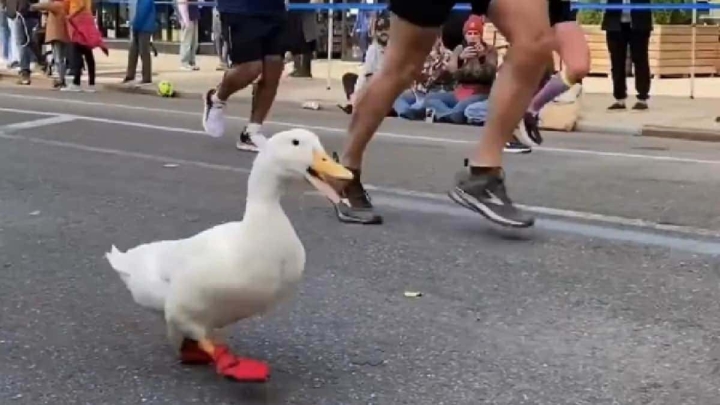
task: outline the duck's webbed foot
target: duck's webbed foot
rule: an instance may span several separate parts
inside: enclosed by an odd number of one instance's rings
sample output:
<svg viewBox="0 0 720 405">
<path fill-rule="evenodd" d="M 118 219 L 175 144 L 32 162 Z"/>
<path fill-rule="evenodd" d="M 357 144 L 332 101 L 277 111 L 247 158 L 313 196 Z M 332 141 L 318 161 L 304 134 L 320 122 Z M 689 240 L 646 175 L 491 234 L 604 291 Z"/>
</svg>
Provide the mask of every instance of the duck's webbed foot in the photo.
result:
<svg viewBox="0 0 720 405">
<path fill-rule="evenodd" d="M 231 353 L 229 349 L 226 345 L 216 344 L 208 340 L 202 340 L 198 342 L 199 348 L 211 357 L 211 361 L 215 363 L 216 371 L 221 375 L 227 378 L 240 382 L 252 382 L 259 383 L 266 382 L 270 376 L 270 368 L 266 363 L 251 359 L 238 357 Z"/>
</svg>

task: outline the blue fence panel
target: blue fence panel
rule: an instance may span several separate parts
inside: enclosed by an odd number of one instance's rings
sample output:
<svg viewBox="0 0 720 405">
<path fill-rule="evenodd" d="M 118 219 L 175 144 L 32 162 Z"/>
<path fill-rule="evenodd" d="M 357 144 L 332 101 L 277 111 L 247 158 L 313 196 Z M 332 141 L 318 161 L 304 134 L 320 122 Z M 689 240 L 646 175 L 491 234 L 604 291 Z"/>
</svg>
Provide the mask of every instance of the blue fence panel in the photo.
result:
<svg viewBox="0 0 720 405">
<path fill-rule="evenodd" d="M 685 3 L 681 4 L 673 3 L 631 4 L 582 3 L 576 2 L 572 2 L 572 8 L 578 10 L 707 10 L 720 9 L 720 4 L 702 3 Z M 367 11 L 377 11 L 387 9 L 387 4 L 344 3 L 333 4 L 325 3 L 318 4 L 289 4 L 288 9 L 292 11 L 348 11 L 352 10 Z M 106 4 L 127 4 L 130 0 L 99 0 L 97 1 Z M 470 4 L 459 4 L 454 7 L 455 10 L 466 11 L 471 9 Z M 175 4 L 175 1 L 169 0 L 157 0 L 155 4 Z M 207 1 L 209 2 L 200 2 L 200 6 L 215 6 L 215 2 Z"/>
</svg>

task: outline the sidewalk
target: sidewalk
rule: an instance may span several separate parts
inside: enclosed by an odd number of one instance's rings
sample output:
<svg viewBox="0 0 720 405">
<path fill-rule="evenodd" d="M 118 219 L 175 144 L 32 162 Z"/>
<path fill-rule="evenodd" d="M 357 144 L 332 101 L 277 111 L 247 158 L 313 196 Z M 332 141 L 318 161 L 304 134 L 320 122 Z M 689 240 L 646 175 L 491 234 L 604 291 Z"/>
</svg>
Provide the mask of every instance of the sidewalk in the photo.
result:
<svg viewBox="0 0 720 405">
<path fill-rule="evenodd" d="M 583 84 L 583 91 L 578 104 L 570 108 L 554 105 L 547 109 L 566 108 L 559 115 L 572 115 L 569 121 L 575 121 L 574 130 L 593 132 L 608 132 L 628 135 L 665 136 L 677 138 L 720 141 L 720 124 L 714 121 L 720 113 L 720 78 L 696 78 L 695 100 L 689 98 L 689 79 L 657 79 L 653 81 L 649 112 L 607 112 L 606 108 L 612 103 L 610 78 L 587 78 Z M 112 49 L 109 58 L 98 53 L 96 60 L 98 64 L 98 85 L 104 90 L 148 94 L 156 94 L 156 84 L 163 80 L 167 80 L 174 84 L 178 97 L 197 97 L 218 83 L 224 72 L 214 70 L 219 62 L 215 56 L 199 55 L 197 59 L 200 71 L 189 72 L 181 70 L 178 55 L 161 54 L 153 59 L 153 86 L 120 85 L 125 75 L 127 51 Z M 328 63 L 324 59 L 313 63 L 313 79 L 301 79 L 284 77 L 277 97 L 279 101 L 294 103 L 299 106 L 306 101 L 317 101 L 324 109 L 334 109 L 337 103 L 344 102 L 345 98 L 340 79 L 344 73 L 351 71 L 358 73 L 360 66 L 358 62 L 332 62 L 328 80 Z M 34 74 L 34 86 L 49 87 L 51 81 L 40 74 Z M 5 83 L 15 79 L 17 73 L 0 70 L 0 78 L 5 77 Z M 250 98 L 250 90 L 246 89 L 238 94 L 235 99 Z M 560 127 L 550 125 L 551 129 L 570 129 L 574 126 L 564 124 Z M 632 91 L 634 84 L 631 77 L 628 81 L 628 88 Z M 291 70 L 290 64 L 285 71 L 286 76 Z"/>
</svg>

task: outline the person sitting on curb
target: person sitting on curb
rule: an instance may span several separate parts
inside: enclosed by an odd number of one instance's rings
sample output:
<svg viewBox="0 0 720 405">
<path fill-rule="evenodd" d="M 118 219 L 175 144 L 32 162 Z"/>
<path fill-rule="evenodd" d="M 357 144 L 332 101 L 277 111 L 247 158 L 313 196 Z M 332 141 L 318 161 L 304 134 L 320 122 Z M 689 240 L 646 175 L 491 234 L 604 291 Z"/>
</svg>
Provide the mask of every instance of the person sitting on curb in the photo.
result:
<svg viewBox="0 0 720 405">
<path fill-rule="evenodd" d="M 488 115 L 488 99 L 470 104 L 465 110 L 465 116 L 468 124 L 473 125 L 483 126 Z M 505 153 L 522 154 L 531 153 L 532 149 L 528 146 L 518 140 L 519 139 L 515 136 L 511 140 L 506 143 L 504 149 Z M 548 60 L 548 64 L 546 72 L 539 85 L 538 90 L 542 89 L 545 85 L 553 76 L 556 73 L 554 69 L 554 61 L 552 57 Z M 523 122 L 519 125 L 525 125 Z"/>
<path fill-rule="evenodd" d="M 448 70 L 454 74 L 457 81 L 457 85 L 453 93 L 445 92 L 431 94 L 426 99 L 427 116 L 433 121 L 461 124 L 465 122 L 465 109 L 473 103 L 487 99 L 491 87 L 497 73 L 498 59 L 498 54 L 496 49 L 482 40 L 484 21 L 482 17 L 475 15 L 470 15 L 463 28 L 464 42 L 456 48 L 449 63 Z"/>
<path fill-rule="evenodd" d="M 380 70 L 384 59 L 385 51 L 388 42 L 390 21 L 389 17 L 383 15 L 376 18 L 374 22 L 374 37 L 373 42 L 368 48 L 362 68 L 361 76 L 354 73 L 347 73 L 342 77 L 342 81 L 346 96 L 349 103 L 337 106 L 348 114 L 352 114 L 354 101 L 354 96 L 358 93 L 374 74 Z"/>
<path fill-rule="evenodd" d="M 426 113 L 425 104 L 425 99 L 430 95 L 441 92 L 451 92 L 455 85 L 453 77 L 448 68 L 452 56 L 452 52 L 443 46 L 442 37 L 439 36 L 434 46 L 424 64 L 420 79 L 414 82 L 413 88 L 408 90 L 401 94 L 395 102 L 393 108 L 399 117 L 412 120 L 423 119 Z"/>
</svg>

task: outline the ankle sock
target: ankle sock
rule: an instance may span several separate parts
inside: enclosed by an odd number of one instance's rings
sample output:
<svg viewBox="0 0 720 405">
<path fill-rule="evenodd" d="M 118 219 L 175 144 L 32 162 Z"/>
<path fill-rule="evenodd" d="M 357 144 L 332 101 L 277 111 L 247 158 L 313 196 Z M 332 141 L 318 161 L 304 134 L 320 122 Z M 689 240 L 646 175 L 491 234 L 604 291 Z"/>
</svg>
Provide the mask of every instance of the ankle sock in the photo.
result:
<svg viewBox="0 0 720 405">
<path fill-rule="evenodd" d="M 257 134 L 261 132 L 262 128 L 262 124 L 254 123 L 249 123 L 246 127 L 246 132 L 249 134 Z"/>
</svg>

